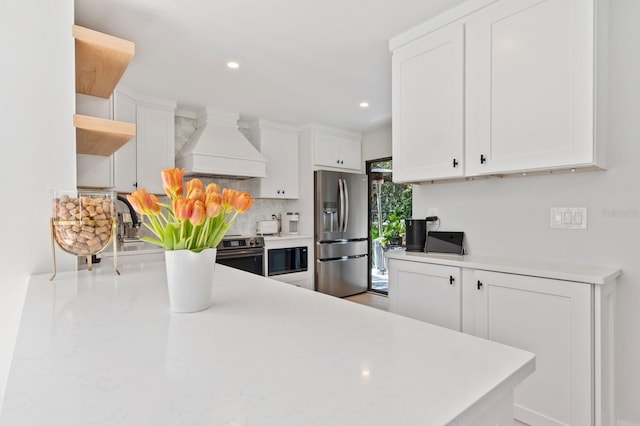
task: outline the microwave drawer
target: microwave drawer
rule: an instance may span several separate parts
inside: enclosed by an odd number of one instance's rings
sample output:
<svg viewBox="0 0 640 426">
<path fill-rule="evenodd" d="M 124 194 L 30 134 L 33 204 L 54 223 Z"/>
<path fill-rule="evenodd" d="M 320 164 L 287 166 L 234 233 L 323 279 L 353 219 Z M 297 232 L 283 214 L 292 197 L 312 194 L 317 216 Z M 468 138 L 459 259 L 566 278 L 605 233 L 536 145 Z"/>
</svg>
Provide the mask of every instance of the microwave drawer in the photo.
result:
<svg viewBox="0 0 640 426">
<path fill-rule="evenodd" d="M 273 276 L 294 273 L 303 272 L 308 270 L 308 246 L 301 246 L 299 247 L 276 248 L 267 250 L 267 276 Z"/>
</svg>

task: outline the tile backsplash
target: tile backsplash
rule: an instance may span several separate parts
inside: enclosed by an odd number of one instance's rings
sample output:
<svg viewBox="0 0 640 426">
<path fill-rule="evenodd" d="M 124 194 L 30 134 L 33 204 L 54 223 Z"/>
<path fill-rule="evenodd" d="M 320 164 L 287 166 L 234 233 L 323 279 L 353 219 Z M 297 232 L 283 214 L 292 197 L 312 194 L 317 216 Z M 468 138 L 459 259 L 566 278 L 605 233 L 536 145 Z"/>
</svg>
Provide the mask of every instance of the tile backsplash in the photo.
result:
<svg viewBox="0 0 640 426">
<path fill-rule="evenodd" d="M 279 214 L 283 215 L 287 210 L 287 201 L 274 199 L 256 199 L 252 208 L 247 212 L 237 216 L 236 220 L 227 234 L 254 235 L 256 228 L 256 222 L 260 220 L 268 220 L 272 219 L 272 214 Z M 248 180 L 225 179 L 219 178 L 201 178 L 205 186 L 212 182 L 217 183 L 221 188 L 230 188 L 242 191 L 250 192 Z"/>
<path fill-rule="evenodd" d="M 226 234 L 255 235 L 256 226 L 256 222 L 260 220 L 268 220 L 272 219 L 272 214 L 280 214 L 283 218 L 287 210 L 287 200 L 265 199 L 256 199 L 254 204 L 248 212 L 238 215 L 232 226 Z M 213 182 L 217 183 L 221 189 L 226 188 L 230 188 L 250 193 L 248 181 L 242 180 L 211 178 L 200 178 L 205 186 Z M 151 236 L 150 233 L 143 225 L 140 230 L 140 236 Z M 162 197 L 161 202 L 168 203 L 167 197 Z M 121 205 L 118 211 L 125 211 Z M 184 180 L 188 181 L 189 177 Z"/>
</svg>

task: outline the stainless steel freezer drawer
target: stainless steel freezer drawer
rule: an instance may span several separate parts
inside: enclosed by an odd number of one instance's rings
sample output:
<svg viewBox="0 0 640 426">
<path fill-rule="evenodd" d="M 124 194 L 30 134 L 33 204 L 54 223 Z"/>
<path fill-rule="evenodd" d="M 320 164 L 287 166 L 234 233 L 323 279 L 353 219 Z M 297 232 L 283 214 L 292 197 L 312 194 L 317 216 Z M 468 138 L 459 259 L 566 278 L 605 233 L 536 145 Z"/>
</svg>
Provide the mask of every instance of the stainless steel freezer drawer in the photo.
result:
<svg viewBox="0 0 640 426">
<path fill-rule="evenodd" d="M 362 255 L 368 253 L 368 240 L 353 241 L 325 242 L 316 242 L 316 259 L 332 259 L 344 257 Z"/>
<path fill-rule="evenodd" d="M 324 261 L 320 260 L 316 260 L 316 273 L 315 290 L 319 292 L 339 297 L 344 297 L 360 293 L 367 291 L 368 285 L 367 281 L 368 255 L 358 257 Z"/>
</svg>

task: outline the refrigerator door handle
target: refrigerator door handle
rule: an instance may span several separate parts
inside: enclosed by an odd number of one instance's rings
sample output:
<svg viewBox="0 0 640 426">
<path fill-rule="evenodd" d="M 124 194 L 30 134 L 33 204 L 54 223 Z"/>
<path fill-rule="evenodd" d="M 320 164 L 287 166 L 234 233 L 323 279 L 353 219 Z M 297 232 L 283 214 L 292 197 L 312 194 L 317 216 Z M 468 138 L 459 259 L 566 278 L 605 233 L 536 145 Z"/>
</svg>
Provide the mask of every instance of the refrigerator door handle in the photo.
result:
<svg viewBox="0 0 640 426">
<path fill-rule="evenodd" d="M 340 200 L 340 216 L 338 222 L 339 220 L 339 232 L 343 232 L 344 225 L 345 209 L 345 201 L 343 185 L 343 180 L 339 177 L 338 181 Z"/>
<path fill-rule="evenodd" d="M 348 222 L 349 218 L 349 194 L 348 187 L 346 179 L 343 179 L 343 184 L 345 196 L 345 214 L 343 224 L 343 232 L 347 231 Z"/>
</svg>

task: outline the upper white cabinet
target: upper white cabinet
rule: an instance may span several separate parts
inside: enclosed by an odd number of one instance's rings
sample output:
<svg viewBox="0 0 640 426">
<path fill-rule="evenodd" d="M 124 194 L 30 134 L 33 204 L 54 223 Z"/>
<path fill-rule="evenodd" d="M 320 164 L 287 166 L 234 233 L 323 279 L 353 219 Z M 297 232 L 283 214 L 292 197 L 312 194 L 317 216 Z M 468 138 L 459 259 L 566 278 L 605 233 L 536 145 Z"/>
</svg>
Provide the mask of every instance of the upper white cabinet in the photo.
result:
<svg viewBox="0 0 640 426">
<path fill-rule="evenodd" d="M 114 154 L 114 187 L 115 191 L 130 193 L 139 188 L 144 188 L 151 193 L 158 194 L 164 194 L 161 179 L 161 170 L 168 168 L 173 168 L 175 164 L 174 156 L 175 144 L 175 102 L 141 95 L 119 88 L 114 95 L 114 113 L 117 120 L 136 122 L 137 128 L 137 135 L 133 140 Z"/>
<path fill-rule="evenodd" d="M 605 167 L 604 131 L 606 119 L 605 102 L 606 53 L 603 48 L 606 37 L 605 1 L 586 0 L 481 0 L 465 3 L 391 40 L 390 46 L 393 52 L 393 135 L 394 181 L 422 181 L 460 176 L 513 173 L 582 167 Z M 458 160 L 458 170 L 452 170 L 453 159 L 464 152 L 464 161 Z"/>
<path fill-rule="evenodd" d="M 358 172 L 362 170 L 361 134 L 349 131 L 315 124 L 311 124 L 303 127 L 302 132 L 310 138 L 312 146 L 313 162 L 317 168 L 338 170 L 343 169 L 350 171 Z"/>
<path fill-rule="evenodd" d="M 389 289 L 389 311 L 461 332 L 461 291 L 460 268 L 447 266 L 398 261 L 392 260 L 389 264 L 389 281 L 394 284 Z"/>
<path fill-rule="evenodd" d="M 299 181 L 298 177 L 299 167 L 299 151 L 298 128 L 264 120 L 259 120 L 250 124 L 249 129 L 249 139 L 267 160 L 266 169 L 267 177 L 253 179 L 251 193 L 256 198 L 297 199 L 299 195 Z"/>
<path fill-rule="evenodd" d="M 394 51 L 392 63 L 393 81 L 393 180 L 401 182 L 422 180 L 426 177 L 439 178 L 463 176 L 464 110 L 464 28 L 462 24 L 454 24 L 445 29 L 420 38 Z"/>
<path fill-rule="evenodd" d="M 467 23 L 466 53 L 467 59 L 467 102 L 466 165 L 468 174 L 482 174 L 600 164 L 601 159 L 595 149 L 594 120 L 595 96 L 594 2 L 581 0 L 510 0 L 501 2 L 474 15 Z"/>
</svg>

